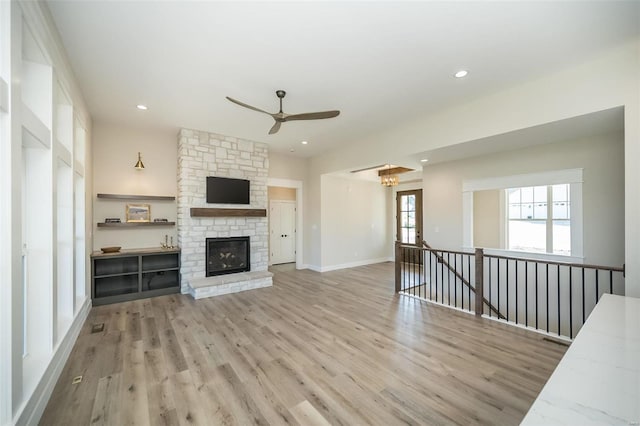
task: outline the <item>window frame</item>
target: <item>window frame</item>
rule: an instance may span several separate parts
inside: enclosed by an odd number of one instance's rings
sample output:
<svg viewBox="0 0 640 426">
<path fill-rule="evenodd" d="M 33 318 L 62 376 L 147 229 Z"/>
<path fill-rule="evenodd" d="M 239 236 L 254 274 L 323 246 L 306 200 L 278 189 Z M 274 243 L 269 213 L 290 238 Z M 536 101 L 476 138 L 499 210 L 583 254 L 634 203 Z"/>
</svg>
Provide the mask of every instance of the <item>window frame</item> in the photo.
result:
<svg viewBox="0 0 640 426">
<path fill-rule="evenodd" d="M 571 183 L 559 184 L 554 184 L 507 188 L 503 189 L 505 194 L 503 198 L 505 205 L 503 210 L 505 213 L 504 228 L 504 239 L 503 243 L 507 250 L 531 253 L 549 254 L 560 256 L 572 256 L 572 244 L 570 243 L 569 254 L 554 252 L 554 237 L 553 232 L 554 226 L 554 222 L 561 221 L 568 221 L 572 227 L 571 212 L 572 208 L 571 195 Z M 509 228 L 510 229 L 510 221 L 518 221 L 530 223 L 545 223 L 545 246 L 544 251 L 528 251 L 515 248 L 511 248 Z M 535 196 L 535 187 L 545 187 L 546 191 L 545 204 L 546 202 L 546 211 L 545 218 L 535 218 L 535 205 L 537 202 Z M 521 207 L 526 204 L 534 204 L 534 215 L 531 219 L 527 218 L 510 218 L 510 206 L 517 204 Z M 521 191 L 526 188 L 532 188 L 533 196 L 531 203 L 523 202 L 521 198 L 519 203 L 512 203 L 509 199 L 509 191 L 516 189 Z M 563 202 L 568 204 L 567 208 L 569 213 L 566 218 L 554 218 L 554 204 Z M 554 200 L 554 186 L 565 185 L 568 192 L 566 200 Z M 522 216 L 522 211 L 519 215 Z"/>
</svg>

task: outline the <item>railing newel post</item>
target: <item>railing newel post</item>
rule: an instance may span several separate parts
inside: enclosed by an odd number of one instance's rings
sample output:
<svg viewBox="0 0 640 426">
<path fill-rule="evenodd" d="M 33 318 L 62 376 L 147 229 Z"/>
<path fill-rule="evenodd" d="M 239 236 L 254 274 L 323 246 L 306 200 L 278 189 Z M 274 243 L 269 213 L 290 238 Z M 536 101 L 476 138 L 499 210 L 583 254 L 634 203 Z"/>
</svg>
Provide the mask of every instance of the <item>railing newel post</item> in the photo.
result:
<svg viewBox="0 0 640 426">
<path fill-rule="evenodd" d="M 401 273 L 402 255 L 401 242 L 396 240 L 395 245 L 395 292 L 398 293 L 401 291 Z"/>
<path fill-rule="evenodd" d="M 483 284 L 484 273 L 483 269 L 484 265 L 484 254 L 482 248 L 476 248 L 475 251 L 475 312 L 476 316 L 482 316 L 484 307 L 483 305 L 484 299 L 484 282 Z"/>
</svg>

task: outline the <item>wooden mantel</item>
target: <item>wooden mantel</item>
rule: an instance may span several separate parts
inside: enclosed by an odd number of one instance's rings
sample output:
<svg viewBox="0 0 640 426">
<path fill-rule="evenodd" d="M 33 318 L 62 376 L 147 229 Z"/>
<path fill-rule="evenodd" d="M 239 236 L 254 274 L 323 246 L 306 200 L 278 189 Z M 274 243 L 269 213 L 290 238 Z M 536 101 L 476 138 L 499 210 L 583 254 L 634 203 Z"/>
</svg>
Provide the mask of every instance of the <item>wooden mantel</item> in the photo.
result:
<svg viewBox="0 0 640 426">
<path fill-rule="evenodd" d="M 190 208 L 190 216 L 193 217 L 266 217 L 266 209 L 246 209 L 224 208 Z"/>
</svg>

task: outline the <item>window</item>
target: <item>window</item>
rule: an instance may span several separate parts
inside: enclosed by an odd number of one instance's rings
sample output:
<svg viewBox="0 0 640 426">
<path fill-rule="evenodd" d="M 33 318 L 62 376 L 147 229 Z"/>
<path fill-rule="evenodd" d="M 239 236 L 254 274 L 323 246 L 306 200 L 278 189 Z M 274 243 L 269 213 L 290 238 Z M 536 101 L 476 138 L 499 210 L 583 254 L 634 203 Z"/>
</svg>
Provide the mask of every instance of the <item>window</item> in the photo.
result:
<svg viewBox="0 0 640 426">
<path fill-rule="evenodd" d="M 557 184 L 555 185 L 526 187 L 505 189 L 505 194 L 507 202 L 507 249 L 514 250 L 565 255 L 571 255 L 570 184 Z"/>
<path fill-rule="evenodd" d="M 422 190 L 413 190 L 409 191 L 401 191 L 397 193 L 397 238 L 401 243 L 406 244 L 419 245 L 421 241 L 422 207 Z"/>
</svg>

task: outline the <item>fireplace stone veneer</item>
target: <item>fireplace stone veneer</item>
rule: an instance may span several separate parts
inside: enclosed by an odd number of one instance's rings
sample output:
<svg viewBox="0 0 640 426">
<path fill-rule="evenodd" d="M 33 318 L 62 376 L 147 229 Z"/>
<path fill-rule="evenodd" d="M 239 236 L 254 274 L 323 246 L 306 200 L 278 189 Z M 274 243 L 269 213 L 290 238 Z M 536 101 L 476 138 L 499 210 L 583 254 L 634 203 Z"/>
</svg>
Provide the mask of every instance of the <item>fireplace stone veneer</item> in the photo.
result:
<svg viewBox="0 0 640 426">
<path fill-rule="evenodd" d="M 178 244 L 181 249 L 181 290 L 183 294 L 190 294 L 195 298 L 207 297 L 255 288 L 271 286 L 273 277 L 268 271 L 268 223 L 266 217 L 191 217 L 191 208 L 237 208 L 238 206 L 206 203 L 206 176 L 217 176 L 250 180 L 250 204 L 242 207 L 249 209 L 267 209 L 268 148 L 266 144 L 197 130 L 181 129 L 178 136 L 178 187 L 177 206 Z M 206 238 L 227 238 L 244 236 L 250 237 L 250 271 L 225 275 L 206 277 Z"/>
</svg>

